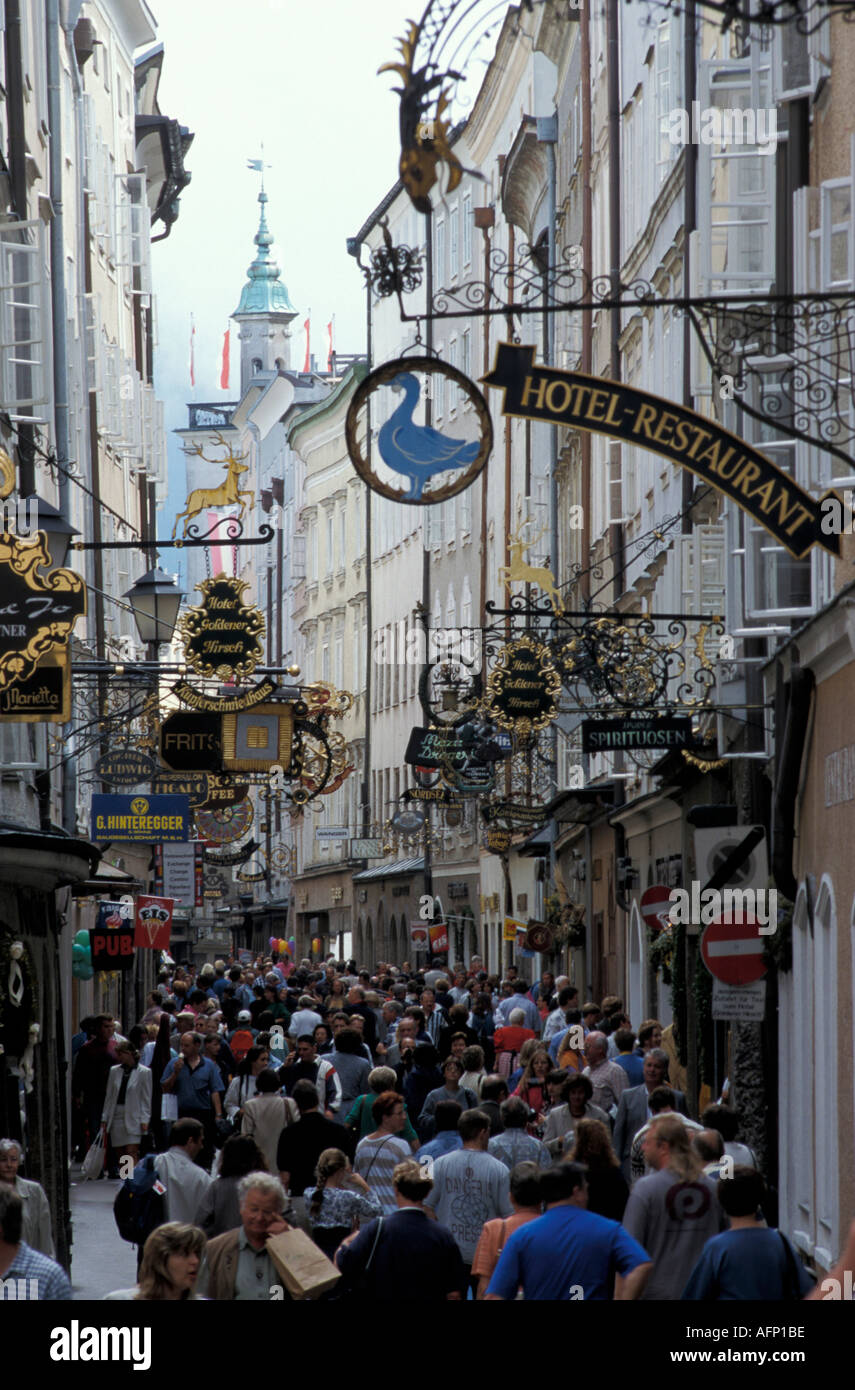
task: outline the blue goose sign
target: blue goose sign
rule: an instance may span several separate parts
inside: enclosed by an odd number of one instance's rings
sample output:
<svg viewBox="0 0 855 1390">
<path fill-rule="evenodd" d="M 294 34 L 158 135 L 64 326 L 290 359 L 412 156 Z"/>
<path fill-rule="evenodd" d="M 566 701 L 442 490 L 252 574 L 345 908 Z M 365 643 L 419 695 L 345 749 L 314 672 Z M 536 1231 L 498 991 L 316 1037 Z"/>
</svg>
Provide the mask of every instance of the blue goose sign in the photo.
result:
<svg viewBox="0 0 855 1390">
<path fill-rule="evenodd" d="M 473 382 L 453 366 L 435 357 L 411 357 L 396 358 L 371 372 L 358 387 L 349 408 L 346 423 L 347 450 L 356 470 L 369 487 L 387 499 L 411 505 L 429 505 L 446 500 L 469 487 L 485 466 L 493 443 L 492 423 L 484 396 Z M 379 424 L 375 449 L 369 450 L 367 442 Z"/>
</svg>

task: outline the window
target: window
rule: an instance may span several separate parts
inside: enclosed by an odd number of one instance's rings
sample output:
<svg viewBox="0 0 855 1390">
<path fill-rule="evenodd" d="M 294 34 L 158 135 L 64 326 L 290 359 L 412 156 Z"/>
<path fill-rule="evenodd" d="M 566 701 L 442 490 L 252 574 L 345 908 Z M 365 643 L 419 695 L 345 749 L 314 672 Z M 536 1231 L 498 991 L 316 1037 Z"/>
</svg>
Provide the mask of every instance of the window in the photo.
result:
<svg viewBox="0 0 855 1390">
<path fill-rule="evenodd" d="M 41 271 L 43 224 L 39 221 L 4 225 L 0 231 L 0 396 L 5 410 L 42 404 L 47 398 L 43 356 L 46 332 L 44 294 Z"/>
<path fill-rule="evenodd" d="M 433 414 L 436 419 L 442 419 L 445 411 L 445 396 L 446 392 L 445 383 L 445 377 L 439 373 L 434 375 L 433 386 Z M 443 354 L 443 347 L 439 344 L 438 350 L 438 354 L 441 358 Z"/>
<path fill-rule="evenodd" d="M 337 689 L 341 690 L 344 686 L 344 636 L 343 629 L 338 631 L 335 636 L 334 649 L 334 659 L 333 682 Z"/>
<path fill-rule="evenodd" d="M 448 411 L 450 415 L 454 414 L 459 404 L 460 389 L 455 383 L 449 382 L 447 387 L 448 395 Z M 457 367 L 458 355 L 458 343 L 456 337 L 449 341 L 448 347 L 447 360 L 449 365 L 453 367 Z"/>
<path fill-rule="evenodd" d="M 345 501 L 342 505 L 339 514 L 339 544 L 338 569 L 340 570 L 345 568 L 347 561 L 347 510 Z"/>
<path fill-rule="evenodd" d="M 450 277 L 453 278 L 457 276 L 459 269 L 459 211 L 457 205 L 453 205 L 449 212 L 449 233 Z"/>
<path fill-rule="evenodd" d="M 656 118 L 656 188 L 664 181 L 678 148 L 671 142 L 669 113 L 675 105 L 671 69 L 672 54 L 671 23 L 669 19 L 658 23 L 654 56 L 655 110 Z"/>
<path fill-rule="evenodd" d="M 326 682 L 330 682 L 331 676 L 330 647 L 328 641 L 322 644 L 321 655 L 321 679 Z"/>
<path fill-rule="evenodd" d="M 461 336 L 461 354 L 460 369 L 465 376 L 471 377 L 471 338 L 470 329 L 465 329 Z M 467 397 L 466 404 L 466 408 L 471 408 L 471 404 Z"/>
<path fill-rule="evenodd" d="M 325 572 L 327 576 L 331 575 L 333 571 L 334 541 L 334 516 L 332 510 L 328 510 L 326 516 L 326 568 Z"/>
<path fill-rule="evenodd" d="M 309 582 L 317 582 L 319 576 L 318 561 L 318 533 L 316 520 L 313 517 L 309 527 L 309 553 L 308 576 Z"/>
<path fill-rule="evenodd" d="M 698 225 L 711 229 L 700 239 L 703 293 L 721 293 L 743 287 L 746 281 L 753 282 L 752 288 L 770 288 L 774 274 L 774 234 L 775 161 L 770 112 L 770 60 L 768 47 L 754 42 L 749 58 L 725 62 L 702 62 L 699 66 L 699 104 L 701 113 L 716 109 L 719 138 L 711 144 L 702 139 L 698 149 L 699 187 Z"/>
<path fill-rule="evenodd" d="M 444 219 L 436 222 L 435 233 L 434 262 L 435 288 L 440 288 L 445 284 L 446 268 L 446 225 Z"/>
<path fill-rule="evenodd" d="M 463 262 L 464 267 L 470 266 L 472 259 L 472 233 L 473 221 L 471 193 L 467 191 L 462 197 L 462 228 Z"/>
</svg>

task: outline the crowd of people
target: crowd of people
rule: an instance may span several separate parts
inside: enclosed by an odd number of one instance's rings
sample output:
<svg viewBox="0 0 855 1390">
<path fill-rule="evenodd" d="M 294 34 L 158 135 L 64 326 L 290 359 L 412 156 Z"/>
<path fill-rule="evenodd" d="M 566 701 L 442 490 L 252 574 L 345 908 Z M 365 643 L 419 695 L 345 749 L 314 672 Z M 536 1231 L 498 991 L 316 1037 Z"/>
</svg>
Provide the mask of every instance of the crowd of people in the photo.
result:
<svg viewBox="0 0 855 1390">
<path fill-rule="evenodd" d="M 544 973 L 533 986 L 510 967 L 504 979 L 489 976 L 476 956 L 466 969 L 380 964 L 372 973 L 353 962 L 295 963 L 274 956 L 163 969 L 141 1019 L 124 1034 L 107 1014 L 84 1019 L 72 1043 L 73 1142 L 77 1159 L 103 1148 L 106 1174 L 131 1181 L 145 1159 L 157 1194 L 139 1238 L 138 1283 L 109 1298 L 263 1301 L 284 1295 L 268 1237 L 298 1228 L 310 1238 L 341 1276 L 322 1297 L 394 1300 L 789 1300 L 816 1295 L 813 1278 L 786 1237 L 766 1223 L 767 1193 L 754 1153 L 739 1137 L 739 1117 L 722 1101 L 689 1119 L 685 1094 L 670 1084 L 669 1031 L 652 1018 L 635 1029 L 617 997 L 582 1004 L 571 981 Z M 21 1145 L 2 1139 L 0 1146 L 0 1279 L 38 1276 L 47 1298 L 70 1298 L 67 1275 L 53 1261 L 49 1206 L 39 1185 L 20 1176 Z"/>
</svg>

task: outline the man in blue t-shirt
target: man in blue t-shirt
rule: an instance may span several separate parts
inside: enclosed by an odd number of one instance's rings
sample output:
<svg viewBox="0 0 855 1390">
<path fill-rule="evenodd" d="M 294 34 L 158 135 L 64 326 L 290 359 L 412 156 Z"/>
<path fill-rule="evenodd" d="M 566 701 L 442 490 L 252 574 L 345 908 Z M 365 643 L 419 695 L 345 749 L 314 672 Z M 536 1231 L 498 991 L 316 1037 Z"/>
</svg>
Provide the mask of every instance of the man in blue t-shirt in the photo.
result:
<svg viewBox="0 0 855 1390">
<path fill-rule="evenodd" d="M 730 1229 L 707 1241 L 683 1291 L 682 1299 L 694 1301 L 797 1301 L 813 1289 L 813 1281 L 793 1247 L 779 1231 L 767 1227 L 759 1214 L 765 1195 L 765 1186 L 760 1173 L 746 1165 L 736 1165 L 731 1178 L 720 1178 L 717 1189 L 719 1202 L 730 1219 Z"/>
<path fill-rule="evenodd" d="M 615 1278 L 615 1300 L 638 1299 L 653 1268 L 647 1253 L 618 1223 L 586 1211 L 587 1189 L 584 1165 L 568 1162 L 544 1171 L 540 1177 L 540 1193 L 548 1209 L 541 1217 L 518 1228 L 508 1239 L 486 1292 L 486 1300 L 513 1300 L 521 1286 L 525 1301 L 608 1300 L 611 1296 L 611 1284 Z"/>
<path fill-rule="evenodd" d="M 197 1032 L 184 1032 L 180 1042 L 180 1055 L 168 1063 L 162 1074 L 161 1085 L 163 1093 L 176 1093 L 179 1118 L 191 1118 L 199 1120 L 203 1124 L 205 1132 L 205 1145 L 199 1163 L 208 1170 L 213 1159 L 215 1136 L 215 1119 L 222 1118 L 222 1093 L 225 1089 L 221 1072 L 212 1060 L 202 1055 L 203 1037 Z"/>
</svg>

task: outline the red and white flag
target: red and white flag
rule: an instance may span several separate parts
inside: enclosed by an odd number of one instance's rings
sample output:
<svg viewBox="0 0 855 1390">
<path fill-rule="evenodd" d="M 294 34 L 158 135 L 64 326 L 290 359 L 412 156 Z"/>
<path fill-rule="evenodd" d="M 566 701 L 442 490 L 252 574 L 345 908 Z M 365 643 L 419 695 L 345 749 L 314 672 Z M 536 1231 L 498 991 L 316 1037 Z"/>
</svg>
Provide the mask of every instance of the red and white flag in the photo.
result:
<svg viewBox="0 0 855 1390">
<path fill-rule="evenodd" d="M 230 364 L 230 331 L 228 328 L 224 335 L 223 341 L 221 367 L 219 384 L 221 390 L 229 390 Z"/>
<path fill-rule="evenodd" d="M 195 387 L 195 321 L 191 313 L 191 324 L 189 344 L 189 374 L 191 387 Z"/>
<path fill-rule="evenodd" d="M 310 370 L 310 316 L 304 322 L 304 329 L 306 333 L 306 345 L 305 360 L 303 372 L 307 374 Z"/>
<path fill-rule="evenodd" d="M 334 319 L 334 314 L 327 326 L 328 338 L 328 356 L 327 369 L 330 373 L 333 369 L 334 350 L 333 343 Z"/>
</svg>

